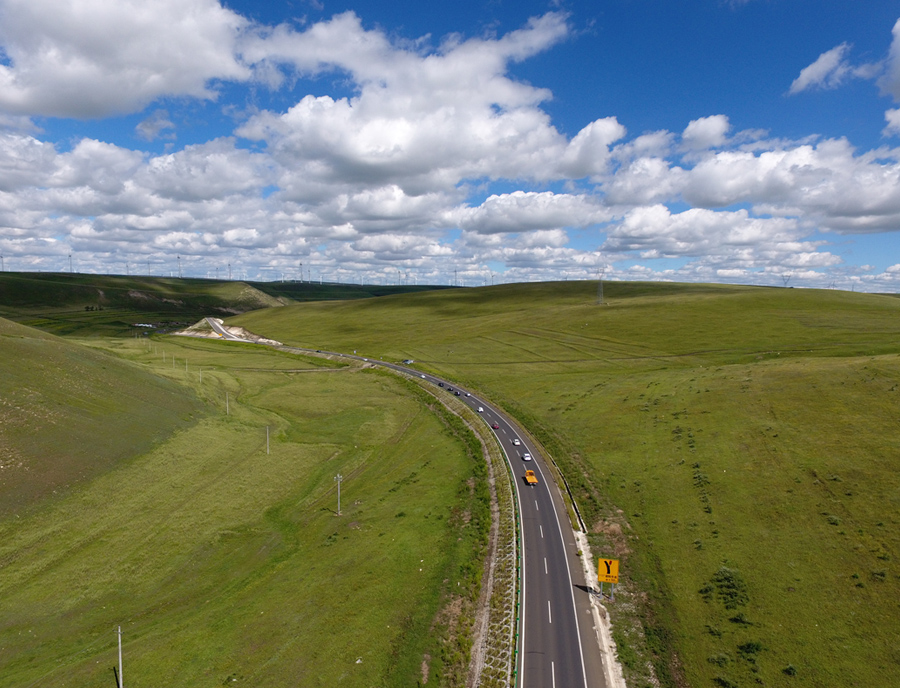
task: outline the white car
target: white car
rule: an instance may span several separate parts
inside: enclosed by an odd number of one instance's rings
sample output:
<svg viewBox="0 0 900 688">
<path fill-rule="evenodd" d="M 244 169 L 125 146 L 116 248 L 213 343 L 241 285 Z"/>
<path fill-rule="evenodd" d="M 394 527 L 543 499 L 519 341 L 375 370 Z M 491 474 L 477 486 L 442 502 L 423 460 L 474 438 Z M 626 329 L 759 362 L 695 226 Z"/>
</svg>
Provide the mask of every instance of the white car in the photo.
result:
<svg viewBox="0 0 900 688">
<path fill-rule="evenodd" d="M 477 410 L 478 410 L 479 413 L 483 413 L 484 410 L 483 407 L 479 406 Z"/>
<path fill-rule="evenodd" d="M 419 376 L 423 379 L 424 379 L 427 377 L 423 374 Z"/>
<path fill-rule="evenodd" d="M 513 445 L 516 446 L 520 446 L 521 443 L 519 439 L 517 438 L 513 438 L 512 441 Z"/>
<path fill-rule="evenodd" d="M 522 456 L 523 460 L 527 461 L 531 461 L 532 459 L 530 453 L 525 452 Z"/>
</svg>

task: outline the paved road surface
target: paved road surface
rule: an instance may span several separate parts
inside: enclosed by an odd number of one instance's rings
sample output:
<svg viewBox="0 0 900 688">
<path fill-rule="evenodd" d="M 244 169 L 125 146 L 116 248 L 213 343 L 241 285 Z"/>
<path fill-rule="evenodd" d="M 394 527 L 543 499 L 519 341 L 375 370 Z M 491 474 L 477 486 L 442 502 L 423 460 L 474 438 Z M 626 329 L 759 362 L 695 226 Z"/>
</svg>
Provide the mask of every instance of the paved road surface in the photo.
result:
<svg viewBox="0 0 900 688">
<path fill-rule="evenodd" d="M 251 341 L 232 334 L 226 329 L 225 329 L 220 321 L 214 318 L 207 317 L 205 319 L 215 333 L 224 339 L 232 341 L 240 341 L 244 342 Z"/>
<path fill-rule="evenodd" d="M 460 398 L 475 410 L 492 426 L 506 454 L 516 480 L 516 491 L 521 515 L 524 553 L 523 564 L 522 616 L 517 685 L 523 688 L 560 688 L 605 686 L 604 674 L 590 612 L 590 602 L 565 509 L 542 458 L 526 438 L 520 436 L 511 420 L 484 400 L 461 389 L 457 390 L 444 380 L 403 367 L 378 361 L 370 361 L 422 378 L 436 385 L 443 383 L 448 395 L 460 391 Z M 540 484 L 529 487 L 523 477 L 527 469 L 535 470 Z M 526 452 L 533 458 L 529 462 L 522 458 Z M 514 445 L 513 439 L 519 439 L 520 445 Z"/>
</svg>

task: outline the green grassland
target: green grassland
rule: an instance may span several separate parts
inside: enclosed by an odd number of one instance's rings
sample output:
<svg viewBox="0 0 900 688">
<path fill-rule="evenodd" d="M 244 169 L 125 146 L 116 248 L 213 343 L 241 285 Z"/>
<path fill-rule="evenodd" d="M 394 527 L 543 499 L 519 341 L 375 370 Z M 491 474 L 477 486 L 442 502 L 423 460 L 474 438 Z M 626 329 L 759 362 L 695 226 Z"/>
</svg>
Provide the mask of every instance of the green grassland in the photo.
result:
<svg viewBox="0 0 900 688">
<path fill-rule="evenodd" d="M 0 491 L 0 516 L 8 515 L 105 472 L 119 462 L 148 450 L 153 444 L 178 429 L 187 427 L 203 414 L 203 403 L 193 393 L 165 378 L 148 374 L 141 367 L 83 348 L 56 337 L 0 318 Z"/>
<path fill-rule="evenodd" d="M 351 300 L 445 289 L 450 288 L 442 285 L 395 285 L 319 283 L 312 281 L 301 282 L 289 281 L 273 281 L 271 282 L 250 282 L 254 287 L 273 297 L 297 302 L 318 301 Z"/>
<path fill-rule="evenodd" d="M 145 329 L 134 327 L 134 323 L 152 324 L 159 331 L 171 331 L 195 322 L 206 315 L 221 317 L 256 309 L 306 301 L 355 299 L 436 289 L 441 287 L 400 285 L 393 286 L 328 284 L 305 282 L 255 282 L 81 274 L 75 273 L 32 273 L 0 272 L 0 316 L 59 335 L 94 336 L 125 336 L 137 332 L 146 333 Z"/>
<path fill-rule="evenodd" d="M 48 454 L 40 475 L 67 464 L 74 444 L 59 430 L 53 440 L 38 438 L 47 419 L 33 415 L 68 389 L 54 382 L 58 369 L 77 368 L 79 381 L 107 370 L 106 384 L 76 390 L 83 397 L 60 396 L 51 424 L 63 422 L 68 410 L 92 399 L 104 420 L 102 441 L 87 432 L 77 440 L 92 451 L 105 441 L 131 441 L 140 425 L 150 439 L 74 480 L 56 494 L 35 496 L 28 505 L 0 516 L 0 686 L 111 685 L 116 660 L 115 628 L 123 626 L 126 685 L 383 686 L 436 685 L 466 669 L 470 600 L 477 594 L 487 522 L 483 462 L 452 418 L 429 404 L 419 389 L 388 374 L 333 364 L 260 347 L 181 338 L 90 340 L 85 347 L 4 322 L 0 359 L 20 358 L 19 384 L 28 384 L 33 392 L 7 404 L 27 414 L 32 433 L 8 437 L 6 424 L 0 427 L 0 440 L 19 451 Z M 344 476 L 338 517 L 334 475 Z M 177 402 L 150 399 L 177 389 Z"/>
<path fill-rule="evenodd" d="M 286 343 L 393 360 L 414 359 L 419 366 L 480 390 L 515 413 L 548 447 L 567 475 L 591 530 L 594 554 L 620 557 L 625 581 L 612 608 L 622 657 L 633 686 L 649 685 L 647 658 L 662 685 L 872 686 L 889 684 L 900 669 L 896 638 L 900 636 L 900 429 L 900 300 L 889 296 L 829 291 L 724 286 L 605 283 L 605 305 L 597 305 L 597 282 L 518 285 L 427 293 L 357 302 L 300 305 L 249 313 L 228 321 Z"/>
</svg>

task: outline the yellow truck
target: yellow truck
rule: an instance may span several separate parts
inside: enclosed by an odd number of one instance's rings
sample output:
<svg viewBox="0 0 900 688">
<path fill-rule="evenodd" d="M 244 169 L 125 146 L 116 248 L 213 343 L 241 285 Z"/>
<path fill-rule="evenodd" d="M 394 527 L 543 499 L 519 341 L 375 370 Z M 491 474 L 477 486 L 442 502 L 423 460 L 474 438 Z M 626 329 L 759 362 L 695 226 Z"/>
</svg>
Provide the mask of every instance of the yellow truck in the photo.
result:
<svg viewBox="0 0 900 688">
<path fill-rule="evenodd" d="M 533 486 L 539 484 L 535 474 L 534 470 L 527 470 L 525 474 L 525 480 L 529 485 Z"/>
</svg>

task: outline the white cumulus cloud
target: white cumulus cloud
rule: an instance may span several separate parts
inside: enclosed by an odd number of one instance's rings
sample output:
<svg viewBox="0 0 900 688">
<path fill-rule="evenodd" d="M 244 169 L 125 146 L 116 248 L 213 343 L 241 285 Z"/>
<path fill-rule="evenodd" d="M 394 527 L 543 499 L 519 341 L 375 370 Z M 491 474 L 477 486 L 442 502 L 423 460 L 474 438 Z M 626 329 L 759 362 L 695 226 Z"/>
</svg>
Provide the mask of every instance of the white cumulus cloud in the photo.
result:
<svg viewBox="0 0 900 688">
<path fill-rule="evenodd" d="M 839 87 L 849 78 L 858 78 L 869 79 L 875 77 L 881 69 L 881 65 L 875 64 L 852 65 L 846 58 L 850 48 L 849 43 L 843 43 L 820 55 L 813 63 L 801 70 L 799 75 L 792 83 L 788 93 L 796 94 L 806 90 L 819 89 L 833 89 Z"/>
<path fill-rule="evenodd" d="M 893 37 L 888 57 L 885 62 L 885 70 L 878 83 L 882 91 L 886 94 L 892 96 L 895 102 L 900 102 L 900 19 L 894 24 L 892 32 Z"/>
<path fill-rule="evenodd" d="M 211 79 L 242 80 L 250 78 L 250 70 L 236 59 L 235 48 L 239 34 L 248 24 L 247 20 L 220 5 L 216 0 L 0 0 L 0 44 L 9 64 L 0 65 L 0 109 L 14 115 L 92 118 L 137 111 L 161 96 L 188 96 L 214 99 L 215 91 L 208 86 Z"/>
<path fill-rule="evenodd" d="M 887 124 L 882 133 L 886 136 L 896 135 L 900 135 L 900 108 L 890 109 L 885 112 L 885 119 Z"/>
<path fill-rule="evenodd" d="M 689 149 L 704 149 L 718 147 L 724 145 L 726 141 L 726 136 L 731 127 L 728 117 L 724 115 L 716 115 L 697 119 L 691 121 L 682 133 L 682 140 Z"/>
<path fill-rule="evenodd" d="M 714 211 L 698 207 L 674 214 L 662 204 L 630 210 L 620 223 L 610 229 L 603 250 L 636 251 L 646 258 L 676 257 L 681 256 L 702 257 L 711 264 L 729 263 L 742 268 L 759 268 L 771 264 L 812 264 L 826 266 L 838 263 L 841 259 L 826 252 L 818 251 L 817 243 L 801 240 L 804 232 L 796 220 L 784 218 L 760 218 L 750 216 L 746 210 L 730 211 Z"/>
<path fill-rule="evenodd" d="M 594 276 L 601 262 L 612 278 L 760 279 L 786 269 L 813 276 L 842 262 L 817 235 L 900 231 L 900 148 L 859 152 L 844 139 L 775 140 L 761 130 L 733 132 L 726 113 L 698 117 L 674 129 L 633 134 L 612 113 L 592 113 L 571 138 L 559 131 L 548 113 L 549 89 L 514 78 L 512 66 L 560 43 L 573 33 L 565 13 L 549 12 L 504 35 L 402 40 L 380 28 L 368 28 L 352 11 L 303 26 L 262 27 L 211 0 L 63 0 L 0 0 L 0 126 L 0 251 L 21 265 L 55 268 L 68 253 L 91 255 L 97 266 L 137 260 L 160 272 L 175 265 L 207 270 L 241 263 L 255 271 L 315 269 L 319 276 L 358 273 L 396 281 L 398 269 L 431 281 L 452 271 L 483 282 L 501 264 L 510 278 L 569 275 Z M 238 122 L 233 131 L 155 154 L 90 137 L 49 143 L 27 118 L 39 115 L 82 118 L 137 112 L 128 132 L 147 141 L 174 138 L 175 127 L 165 97 L 216 98 L 220 81 L 250 82 L 284 90 L 269 109 L 228 109 Z M 853 77 L 872 78 L 875 66 L 851 64 L 849 44 L 841 44 L 804 69 L 791 92 L 838 86 Z M 886 94 L 900 95 L 900 21 L 879 83 Z M 612 266 L 634 256 L 689 263 L 678 269 Z M 885 113 L 885 136 L 900 135 L 900 108 Z"/>
<path fill-rule="evenodd" d="M 479 206 L 457 208 L 445 214 L 445 222 L 449 225 L 485 234 L 554 230 L 566 227 L 583 227 L 611 219 L 609 210 L 596 201 L 588 197 L 548 192 L 531 192 L 517 191 L 509 194 L 492 195 Z"/>
<path fill-rule="evenodd" d="M 820 55 L 813 63 L 801 70 L 800 75 L 792 82 L 789 92 L 795 94 L 814 87 L 825 88 L 835 88 L 840 85 L 847 74 L 851 72 L 851 67 L 844 58 L 850 47 L 848 43 L 843 43 Z"/>
</svg>

